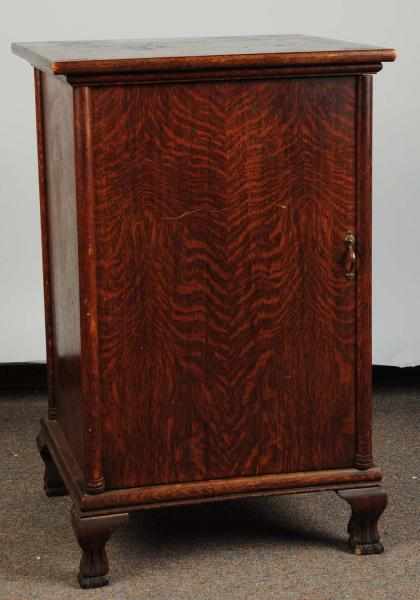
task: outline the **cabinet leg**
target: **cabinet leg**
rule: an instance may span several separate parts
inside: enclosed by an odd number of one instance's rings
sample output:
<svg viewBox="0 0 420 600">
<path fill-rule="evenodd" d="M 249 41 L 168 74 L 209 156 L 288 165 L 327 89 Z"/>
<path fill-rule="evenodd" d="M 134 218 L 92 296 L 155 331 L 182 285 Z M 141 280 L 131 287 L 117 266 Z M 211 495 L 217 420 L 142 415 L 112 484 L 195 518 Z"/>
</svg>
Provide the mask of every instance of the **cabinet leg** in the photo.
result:
<svg viewBox="0 0 420 600">
<path fill-rule="evenodd" d="M 114 530 L 119 526 L 128 522 L 128 513 L 112 515 L 89 517 L 81 517 L 73 507 L 72 514 L 72 523 L 75 534 L 82 551 L 78 580 L 81 588 L 88 589 L 106 586 L 109 582 L 107 575 L 109 570 L 109 565 L 105 547 L 106 544 Z"/>
<path fill-rule="evenodd" d="M 382 553 L 384 549 L 379 536 L 377 524 L 379 519 L 387 505 L 387 495 L 385 491 L 381 486 L 376 487 L 342 490 L 337 491 L 338 496 L 342 498 L 351 505 L 352 512 L 348 527 L 349 539 L 349 546 L 355 554 L 361 555 Z"/>
<path fill-rule="evenodd" d="M 42 432 L 41 432 L 36 439 L 39 452 L 45 466 L 44 473 L 44 491 L 48 497 L 57 496 L 64 496 L 68 493 L 62 478 L 47 446 L 44 440 Z"/>
</svg>

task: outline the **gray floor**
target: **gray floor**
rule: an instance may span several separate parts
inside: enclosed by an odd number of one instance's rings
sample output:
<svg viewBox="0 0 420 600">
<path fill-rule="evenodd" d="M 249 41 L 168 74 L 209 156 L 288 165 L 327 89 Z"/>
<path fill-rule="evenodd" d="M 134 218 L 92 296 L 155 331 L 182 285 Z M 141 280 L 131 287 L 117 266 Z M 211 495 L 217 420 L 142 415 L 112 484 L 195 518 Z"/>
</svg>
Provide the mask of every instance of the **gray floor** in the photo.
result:
<svg viewBox="0 0 420 600">
<path fill-rule="evenodd" d="M 155 599 L 160 600 L 260 600 L 367 600 L 420 600 L 420 391 L 416 385 L 404 387 L 385 387 L 376 389 L 375 428 L 376 458 L 383 468 L 391 502 L 381 522 L 386 554 L 359 558 L 347 552 L 345 529 L 349 510 L 346 504 L 331 493 L 271 499 L 261 499 L 186 508 L 170 509 L 141 513 L 132 518 L 128 526 L 117 531 L 108 546 L 111 565 L 112 581 L 110 587 L 89 591 L 80 591 L 75 577 L 80 554 L 69 523 L 70 500 L 66 498 L 47 499 L 41 489 L 42 468 L 34 443 L 39 418 L 45 411 L 45 398 L 33 396 L 0 399 L 0 475 L 2 483 L 0 501 L 0 600 L 98 599 L 127 600 Z"/>
</svg>

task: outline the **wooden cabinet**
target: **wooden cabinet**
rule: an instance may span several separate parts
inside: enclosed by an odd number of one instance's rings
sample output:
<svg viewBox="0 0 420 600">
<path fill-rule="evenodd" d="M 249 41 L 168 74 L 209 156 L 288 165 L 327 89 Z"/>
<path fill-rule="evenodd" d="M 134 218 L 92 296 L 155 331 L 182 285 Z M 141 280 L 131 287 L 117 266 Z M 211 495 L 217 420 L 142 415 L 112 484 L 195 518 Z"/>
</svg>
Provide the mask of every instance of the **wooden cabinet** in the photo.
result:
<svg viewBox="0 0 420 600">
<path fill-rule="evenodd" d="M 381 552 L 376 523 L 386 504 L 380 470 L 373 464 L 371 442 L 371 340 L 370 321 L 371 271 L 371 119 L 372 77 L 384 61 L 395 59 L 395 51 L 303 36 L 136 41 L 14 44 L 13 49 L 35 66 L 40 186 L 50 394 L 48 418 L 43 421 L 38 443 L 46 464 L 45 487 L 47 494 L 71 493 L 74 501 L 73 525 L 83 551 L 79 581 L 84 588 L 106 583 L 107 564 L 104 546 L 114 528 L 127 520 L 130 511 L 149 507 L 260 495 L 336 490 L 352 506 L 350 545 L 358 553 Z"/>
</svg>

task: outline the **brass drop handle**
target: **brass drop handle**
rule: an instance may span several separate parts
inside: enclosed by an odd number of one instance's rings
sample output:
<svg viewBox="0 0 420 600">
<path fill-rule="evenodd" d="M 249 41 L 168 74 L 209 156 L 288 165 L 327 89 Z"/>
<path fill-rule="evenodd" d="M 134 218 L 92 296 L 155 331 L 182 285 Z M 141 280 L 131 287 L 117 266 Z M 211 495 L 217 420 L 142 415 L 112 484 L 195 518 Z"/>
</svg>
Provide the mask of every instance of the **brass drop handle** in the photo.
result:
<svg viewBox="0 0 420 600">
<path fill-rule="evenodd" d="M 357 260 L 356 251 L 356 239 L 354 233 L 347 233 L 344 239 L 346 245 L 345 268 L 345 274 L 346 278 L 351 279 L 355 278 L 356 272 L 356 264 Z"/>
</svg>

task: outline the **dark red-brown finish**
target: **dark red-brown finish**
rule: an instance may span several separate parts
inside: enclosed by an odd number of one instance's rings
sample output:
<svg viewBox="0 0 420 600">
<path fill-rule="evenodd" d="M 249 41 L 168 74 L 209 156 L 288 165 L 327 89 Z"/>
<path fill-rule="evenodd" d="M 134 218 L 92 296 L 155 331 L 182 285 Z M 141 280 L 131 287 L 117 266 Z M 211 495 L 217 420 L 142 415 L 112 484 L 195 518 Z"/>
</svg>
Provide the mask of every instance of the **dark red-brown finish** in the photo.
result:
<svg viewBox="0 0 420 600">
<path fill-rule="evenodd" d="M 250 36 L 151 39 L 139 40 L 112 40 L 16 43 L 12 45 L 12 50 L 38 68 L 55 74 L 66 75 L 109 73 L 124 73 L 162 71 L 185 71 L 197 69 L 210 70 L 220 68 L 224 69 L 254 67 L 279 67 L 295 65 L 329 65 L 369 64 L 395 60 L 396 55 L 394 50 L 338 40 L 302 35 L 262 35 Z"/>
<path fill-rule="evenodd" d="M 42 84 L 42 73 L 38 70 L 34 68 L 34 74 L 36 109 L 37 146 L 38 160 L 38 170 L 39 188 L 41 227 L 43 278 L 44 295 L 46 350 L 48 370 L 48 388 L 49 392 L 48 413 L 48 419 L 56 419 L 57 413 L 56 413 L 54 385 L 55 374 L 54 363 L 55 350 L 54 343 L 53 318 L 52 315 L 53 306 L 52 302 L 51 277 L 50 253 L 49 248 L 50 242 L 47 194 L 46 169 L 46 154 L 43 97 Z"/>
<path fill-rule="evenodd" d="M 104 428 L 104 468 L 107 485 L 114 488 L 268 473 L 282 473 L 353 466 L 355 443 L 355 284 L 344 277 L 345 235 L 356 228 L 355 147 L 356 81 L 354 77 L 250 83 L 198 84 L 190 88 L 171 86 L 99 88 L 92 91 L 96 197 L 98 322 Z"/>
<path fill-rule="evenodd" d="M 355 280 L 358 298 L 357 308 L 356 349 L 356 407 L 357 429 L 356 454 L 354 466 L 361 469 L 368 468 L 373 465 L 372 448 L 372 428 L 371 424 L 372 406 L 372 378 L 371 371 L 372 359 L 371 306 L 371 266 L 372 256 L 371 252 L 372 224 L 371 190 L 372 166 L 372 76 L 364 76 L 358 77 L 357 116 L 357 151 L 356 155 L 357 207 L 357 231 L 355 248 L 357 260 Z"/>
<path fill-rule="evenodd" d="M 62 478 L 55 462 L 48 447 L 48 444 L 45 438 L 45 434 L 43 428 L 37 437 L 37 446 L 41 457 L 44 463 L 44 490 L 47 496 L 64 496 L 68 493 Z"/>
<path fill-rule="evenodd" d="M 346 501 L 351 507 L 352 513 L 348 524 L 349 542 L 350 549 L 356 554 L 360 555 L 369 554 L 381 554 L 384 550 L 378 531 L 378 521 L 386 507 L 387 503 L 387 496 L 385 492 L 381 487 L 376 486 L 371 488 L 343 490 L 338 491 L 338 495 Z"/>
<path fill-rule="evenodd" d="M 35 71 L 49 390 L 48 420 L 43 420 L 37 446 L 45 463 L 45 490 L 50 496 L 69 492 L 73 500 L 73 526 L 83 552 L 79 580 L 82 587 L 98 587 L 107 583 L 106 543 L 114 528 L 126 521 L 128 512 L 148 508 L 257 496 L 335 490 L 351 504 L 350 545 L 358 554 L 382 551 L 376 523 L 386 504 L 386 495 L 379 484 L 382 474 L 373 462 L 371 432 L 371 126 L 372 76 L 395 51 L 300 36 L 273 36 L 227 40 L 83 43 L 14 45 L 14 50 L 34 63 Z"/>
<path fill-rule="evenodd" d="M 72 511 L 72 525 L 77 539 L 82 551 L 78 580 L 81 588 L 86 589 L 101 587 L 107 585 L 109 581 L 107 575 L 109 571 L 109 565 L 105 547 L 107 542 L 114 530 L 128 522 L 128 514 L 126 513 L 104 516 L 82 517 L 74 508 Z"/>
<path fill-rule="evenodd" d="M 80 464 L 84 464 L 84 445 L 82 403 L 80 383 L 81 377 L 80 350 L 81 345 L 80 330 L 79 274 L 78 263 L 78 237 L 75 180 L 75 151 L 73 131 L 73 92 L 69 85 L 57 78 L 49 77 L 36 70 L 36 81 L 38 116 L 38 145 L 40 153 L 40 167 L 41 211 L 43 238 L 44 282 L 46 306 L 47 355 L 49 370 L 50 415 L 58 420 Z"/>
</svg>

